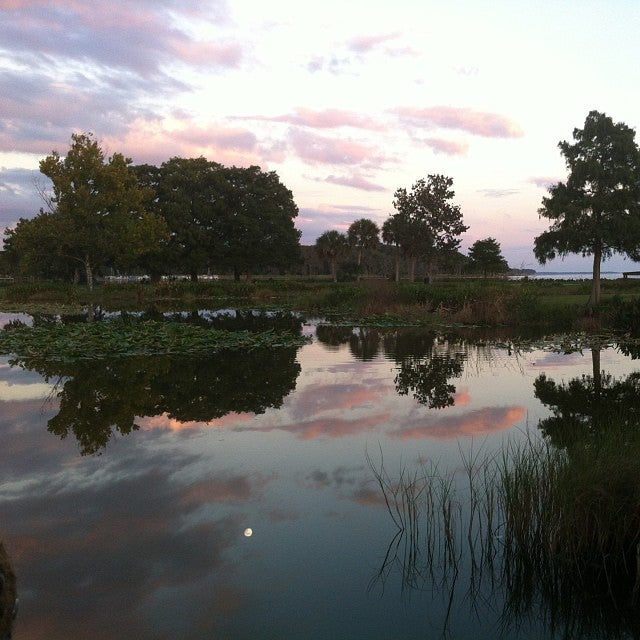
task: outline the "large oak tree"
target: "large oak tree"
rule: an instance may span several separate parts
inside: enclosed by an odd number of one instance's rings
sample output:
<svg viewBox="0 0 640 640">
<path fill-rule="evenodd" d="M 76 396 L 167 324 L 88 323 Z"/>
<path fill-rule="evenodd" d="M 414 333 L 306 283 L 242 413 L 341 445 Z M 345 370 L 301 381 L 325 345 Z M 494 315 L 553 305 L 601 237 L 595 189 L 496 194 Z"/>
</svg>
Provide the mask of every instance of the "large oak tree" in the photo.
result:
<svg viewBox="0 0 640 640">
<path fill-rule="evenodd" d="M 83 269 L 88 287 L 92 289 L 95 269 L 99 266 L 131 262 L 133 257 L 151 253 L 167 238 L 168 232 L 164 220 L 147 212 L 145 206 L 149 193 L 139 186 L 136 176 L 130 168 L 131 161 L 118 152 L 107 158 L 92 134 L 72 134 L 71 144 L 65 158 L 55 151 L 40 162 L 40 171 L 51 179 L 53 192 L 48 199 L 46 211 L 42 209 L 35 219 L 28 221 L 23 220 L 6 234 L 9 249 L 16 251 L 23 269 L 32 272 L 48 268 L 60 269 L 62 264 Z"/>
<path fill-rule="evenodd" d="M 543 199 L 539 214 L 552 221 L 549 229 L 534 239 L 534 250 L 536 257 L 541 264 L 556 257 L 574 253 L 593 257 L 593 278 L 589 307 L 596 305 L 600 302 L 600 276 L 601 262 L 615 254 L 622 254 L 636 260 L 640 255 L 640 152 L 635 141 L 635 131 L 623 123 L 616 123 L 602 112 L 591 111 L 586 118 L 584 127 L 573 131 L 574 142 L 562 141 L 558 145 L 565 159 L 569 174 L 567 180 L 550 187 L 548 196 Z"/>
</svg>

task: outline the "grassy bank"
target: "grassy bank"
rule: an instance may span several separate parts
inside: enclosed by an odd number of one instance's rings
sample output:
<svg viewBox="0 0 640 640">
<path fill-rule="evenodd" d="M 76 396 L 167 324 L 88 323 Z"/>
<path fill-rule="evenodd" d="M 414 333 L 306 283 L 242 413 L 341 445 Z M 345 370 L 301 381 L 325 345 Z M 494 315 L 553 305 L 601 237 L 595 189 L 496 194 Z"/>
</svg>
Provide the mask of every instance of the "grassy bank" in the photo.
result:
<svg viewBox="0 0 640 640">
<path fill-rule="evenodd" d="M 592 313 L 587 311 L 590 281 L 537 280 L 443 279 L 430 284 L 402 282 L 398 284 L 380 279 L 366 279 L 359 282 L 335 283 L 326 280 L 306 278 L 258 279 L 238 281 L 222 280 L 192 283 L 187 282 L 133 283 L 99 285 L 91 292 L 85 287 L 65 283 L 31 282 L 6 284 L 0 288 L 0 311 L 61 310 L 77 311 L 91 303 L 105 310 L 141 310 L 154 307 L 161 311 L 194 308 L 250 307 L 294 310 L 310 315 L 347 318 L 356 321 L 407 321 L 426 325 L 448 323 L 514 326 L 531 325 L 571 329 L 640 323 L 635 318 L 640 315 L 640 282 L 633 280 L 607 280 L 602 282 L 602 304 Z"/>
</svg>

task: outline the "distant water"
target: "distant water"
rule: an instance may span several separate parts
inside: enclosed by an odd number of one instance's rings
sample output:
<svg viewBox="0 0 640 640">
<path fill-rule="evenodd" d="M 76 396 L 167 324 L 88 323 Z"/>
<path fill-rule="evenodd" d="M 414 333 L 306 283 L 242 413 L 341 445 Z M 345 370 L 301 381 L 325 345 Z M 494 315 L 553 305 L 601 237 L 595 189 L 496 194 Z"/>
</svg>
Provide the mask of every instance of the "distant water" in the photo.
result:
<svg viewBox="0 0 640 640">
<path fill-rule="evenodd" d="M 592 272 L 582 271 L 584 272 L 540 272 L 527 276 L 515 276 L 511 279 L 522 279 L 526 277 L 530 279 L 550 279 L 573 280 L 591 280 L 592 276 Z M 614 279 L 623 278 L 623 273 L 619 271 L 605 271 L 601 272 L 601 279 Z"/>
</svg>

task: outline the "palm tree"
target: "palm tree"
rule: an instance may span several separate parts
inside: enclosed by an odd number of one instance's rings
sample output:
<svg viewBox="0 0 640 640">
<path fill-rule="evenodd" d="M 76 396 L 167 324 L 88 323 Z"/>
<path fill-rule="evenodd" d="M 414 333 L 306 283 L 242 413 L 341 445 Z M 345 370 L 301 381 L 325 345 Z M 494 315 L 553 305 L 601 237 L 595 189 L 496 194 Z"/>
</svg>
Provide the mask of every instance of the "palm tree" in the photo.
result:
<svg viewBox="0 0 640 640">
<path fill-rule="evenodd" d="M 315 247 L 317 252 L 320 257 L 329 260 L 331 267 L 331 273 L 333 281 L 337 283 L 337 263 L 340 258 L 345 256 L 348 250 L 348 244 L 347 237 L 342 233 L 336 230 L 331 230 L 323 233 L 316 241 Z"/>
<path fill-rule="evenodd" d="M 356 250 L 357 255 L 358 275 L 359 279 L 361 276 L 361 264 L 363 254 L 373 252 L 377 247 L 379 243 L 379 235 L 380 231 L 376 223 L 369 219 L 363 218 L 353 222 L 349 227 L 347 233 L 349 245 Z"/>
</svg>

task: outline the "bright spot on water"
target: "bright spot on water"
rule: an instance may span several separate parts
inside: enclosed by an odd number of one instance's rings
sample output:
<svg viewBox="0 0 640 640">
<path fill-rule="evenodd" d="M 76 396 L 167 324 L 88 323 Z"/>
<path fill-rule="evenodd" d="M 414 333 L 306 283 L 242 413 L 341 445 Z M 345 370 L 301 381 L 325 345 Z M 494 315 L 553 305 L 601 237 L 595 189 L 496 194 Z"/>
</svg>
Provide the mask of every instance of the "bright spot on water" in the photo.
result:
<svg viewBox="0 0 640 640">
<path fill-rule="evenodd" d="M 246 528 L 244 531 L 244 536 L 247 537 L 251 537 L 253 533 L 253 532 L 251 528 Z"/>
</svg>

